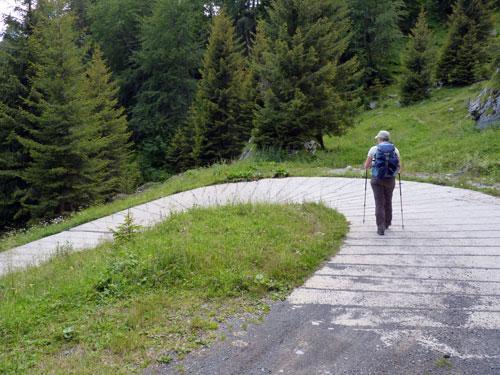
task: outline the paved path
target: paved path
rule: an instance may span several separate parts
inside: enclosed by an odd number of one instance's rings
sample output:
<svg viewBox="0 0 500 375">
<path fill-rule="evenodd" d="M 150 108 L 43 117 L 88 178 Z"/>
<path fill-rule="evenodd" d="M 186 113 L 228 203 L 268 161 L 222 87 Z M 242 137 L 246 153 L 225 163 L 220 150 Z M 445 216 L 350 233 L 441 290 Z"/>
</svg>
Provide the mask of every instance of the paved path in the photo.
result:
<svg viewBox="0 0 500 375">
<path fill-rule="evenodd" d="M 405 213 L 405 231 L 399 227 L 399 190 L 395 191 L 393 228 L 383 237 L 374 234 L 373 195 L 368 191 L 367 224 L 362 224 L 364 180 L 341 178 L 288 178 L 205 187 L 167 197 L 130 209 L 139 225 L 152 225 L 164 219 L 170 212 L 184 210 L 194 206 L 205 206 L 238 202 L 288 202 L 321 201 L 344 214 L 351 223 L 350 232 L 340 252 L 290 295 L 287 301 L 275 305 L 263 324 L 251 327 L 241 338 L 241 332 L 184 362 L 188 374 L 260 374 L 264 373 L 309 374 L 421 374 L 429 373 L 500 374 L 500 200 L 477 192 L 414 182 L 403 182 L 403 196 Z M 58 252 L 57 247 L 68 243 L 75 251 L 94 246 L 100 241 L 112 239 L 111 230 L 123 221 L 124 211 L 0 254 L 0 275 L 20 267 L 38 264 Z M 171 373 L 170 367 L 156 370 Z M 448 361 L 441 358 L 444 354 L 452 356 Z"/>
</svg>

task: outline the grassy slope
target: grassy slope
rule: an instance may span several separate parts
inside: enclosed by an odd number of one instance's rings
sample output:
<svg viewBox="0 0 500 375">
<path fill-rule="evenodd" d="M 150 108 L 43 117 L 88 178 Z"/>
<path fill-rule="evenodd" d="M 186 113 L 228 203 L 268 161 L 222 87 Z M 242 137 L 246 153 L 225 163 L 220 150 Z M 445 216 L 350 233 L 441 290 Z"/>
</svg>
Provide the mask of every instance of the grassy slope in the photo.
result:
<svg viewBox="0 0 500 375">
<path fill-rule="evenodd" d="M 228 314 L 265 310 L 262 298 L 274 295 L 280 297 L 302 282 L 325 259 L 335 253 L 347 229 L 347 223 L 341 215 L 321 205 L 308 204 L 285 206 L 261 205 L 240 205 L 209 209 L 198 209 L 175 215 L 162 224 L 141 234 L 131 242 L 119 244 L 105 244 L 97 249 L 61 256 L 38 268 L 0 278 L 0 373 L 105 373 L 113 371 L 120 373 L 134 372 L 147 364 L 168 361 L 215 339 L 214 331 Z"/>
<path fill-rule="evenodd" d="M 434 91 L 431 99 L 420 104 L 400 109 L 395 104 L 395 99 L 389 99 L 382 103 L 381 109 L 360 113 L 356 127 L 343 136 L 327 139 L 326 143 L 330 150 L 318 152 L 315 158 L 300 156 L 285 160 L 271 158 L 279 163 L 259 158 L 236 163 L 192 170 L 173 177 L 142 192 L 105 204 L 87 208 L 59 222 L 31 227 L 29 230 L 13 232 L 0 238 L 0 251 L 24 244 L 136 205 L 178 192 L 213 184 L 249 179 L 278 176 L 285 174 L 292 176 L 332 176 L 331 168 L 343 168 L 347 166 L 361 166 L 369 146 L 373 144 L 372 136 L 381 128 L 393 131 L 394 138 L 403 154 L 405 166 L 403 178 L 415 179 L 482 190 L 495 195 L 500 195 L 499 183 L 500 135 L 499 130 L 478 131 L 474 129 L 472 121 L 467 118 L 466 101 L 476 96 L 483 84 L 478 84 L 468 88 L 458 89 L 444 89 Z M 440 27 L 434 27 L 434 43 L 437 51 L 446 37 L 446 30 Z M 494 14 L 498 38 L 500 27 L 500 11 Z M 478 187 L 478 184 L 496 184 L 492 187 Z M 361 177 L 360 173 L 343 173 L 347 175 Z M 457 176 L 444 175 L 459 172 Z M 388 90 L 397 93 L 397 88 Z"/>
<path fill-rule="evenodd" d="M 24 371 L 32 365 L 37 372 L 79 373 L 101 371 L 130 372 L 155 361 L 166 362 L 214 339 L 213 331 L 226 316 L 245 310 L 258 311 L 263 309 L 262 297 L 274 293 L 281 295 L 297 284 L 337 247 L 346 225 L 342 218 L 319 206 L 307 205 L 276 209 L 271 206 L 243 206 L 194 211 L 176 216 L 144 234 L 133 243 L 117 245 L 107 244 L 88 252 L 60 257 L 37 269 L 0 278 L 0 371 Z M 303 176 L 329 176 L 332 168 L 360 165 L 373 142 L 372 137 L 381 127 L 390 130 L 403 155 L 405 174 L 444 183 L 468 186 L 472 182 L 499 184 L 500 137 L 498 130 L 476 131 L 467 116 L 466 101 L 479 93 L 481 84 L 467 88 L 435 90 L 431 99 L 411 107 L 399 108 L 393 95 L 381 103 L 380 108 L 362 113 L 358 119 L 356 127 L 343 136 L 327 139 L 328 150 L 311 157 L 301 155 L 290 159 L 261 158 L 189 171 L 139 193 L 107 204 L 86 209 L 59 223 L 32 228 L 0 240 L 0 251 L 168 194 L 210 184 L 284 175 Z M 68 326 L 75 329 L 66 333 L 66 339 L 63 332 Z M 207 254 L 206 248 L 218 250 Z"/>
<path fill-rule="evenodd" d="M 311 165 L 307 160 L 301 162 L 295 161 L 283 164 L 272 162 L 260 162 L 251 160 L 229 164 L 218 164 L 208 168 L 201 168 L 188 171 L 170 178 L 164 182 L 150 185 L 144 191 L 117 199 L 110 203 L 92 206 L 75 213 L 61 220 L 55 220 L 54 222 L 33 226 L 26 230 L 13 231 L 0 238 L 0 252 L 62 231 L 73 227 L 149 201 L 179 192 L 214 184 L 245 180 L 251 180 L 279 175 L 284 172 L 284 167 L 289 167 L 285 172 L 295 176 L 310 176 L 327 175 L 327 169 Z"/>
<path fill-rule="evenodd" d="M 329 139 L 326 145 L 333 150 L 330 157 L 335 166 L 359 165 L 366 156 L 367 149 L 374 144 L 373 137 L 380 128 L 392 131 L 394 141 L 402 153 L 404 172 L 408 174 L 432 174 L 443 176 L 447 174 L 455 174 L 458 182 L 474 181 L 489 184 L 500 183 L 500 133 L 498 129 L 480 131 L 474 128 L 473 121 L 467 118 L 467 100 L 475 97 L 480 90 L 481 84 L 461 89 L 442 89 L 434 91 L 431 98 L 417 105 L 399 108 L 395 99 L 385 101 L 380 108 L 363 113 L 358 119 L 358 125 L 343 136 Z"/>
<path fill-rule="evenodd" d="M 146 191 L 123 198 L 107 204 L 88 208 L 56 224 L 34 227 L 27 231 L 13 233 L 0 239 L 0 251 L 11 248 L 136 205 L 177 192 L 212 184 L 287 174 L 293 176 L 332 176 L 332 168 L 342 168 L 349 165 L 360 167 L 377 131 L 382 128 L 392 131 L 395 140 L 402 153 L 404 168 L 403 177 L 421 179 L 439 183 L 477 188 L 477 183 L 498 185 L 500 181 L 500 134 L 498 129 L 476 130 L 471 120 L 467 118 L 466 102 L 480 91 L 481 83 L 473 86 L 459 89 L 440 89 L 433 92 L 432 98 L 416 105 L 400 108 L 396 104 L 396 98 L 389 98 L 381 103 L 380 108 L 360 114 L 355 127 L 342 137 L 327 138 L 326 142 L 328 150 L 318 152 L 314 158 L 302 155 L 284 160 L 274 157 L 252 159 L 227 165 L 219 165 L 189 171 L 173 177 L 162 183 L 149 187 Z M 500 191 L 496 188 L 486 188 L 486 191 L 498 195 Z M 359 171 L 350 175 L 360 176 Z"/>
</svg>

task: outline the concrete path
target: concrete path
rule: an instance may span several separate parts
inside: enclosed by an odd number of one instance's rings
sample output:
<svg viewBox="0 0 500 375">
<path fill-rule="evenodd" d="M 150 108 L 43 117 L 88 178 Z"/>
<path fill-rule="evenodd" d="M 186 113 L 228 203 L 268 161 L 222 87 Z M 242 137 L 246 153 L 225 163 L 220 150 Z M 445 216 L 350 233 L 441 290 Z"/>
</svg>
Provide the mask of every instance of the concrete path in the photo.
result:
<svg viewBox="0 0 500 375">
<path fill-rule="evenodd" d="M 152 225 L 162 220 L 172 212 L 185 210 L 191 207 L 242 202 L 290 202 L 321 201 L 344 214 L 351 223 L 350 232 L 340 252 L 290 295 L 287 301 L 275 305 L 263 324 L 251 327 L 241 338 L 241 332 L 208 350 L 188 358 L 184 364 L 187 373 L 200 374 L 423 374 L 427 373 L 500 374 L 500 199 L 472 191 L 413 182 L 403 182 L 403 196 L 405 215 L 405 231 L 400 227 L 399 190 L 395 190 L 393 228 L 382 237 L 375 234 L 373 197 L 369 189 L 367 203 L 367 223 L 362 225 L 364 180 L 341 178 L 287 178 L 205 187 L 167 197 L 130 209 L 137 222 L 142 225 Z M 60 246 L 68 245 L 74 250 L 81 250 L 113 237 L 110 231 L 122 223 L 126 210 L 0 254 L 0 275 L 15 269 L 38 264 L 57 253 Z M 172 369 L 165 367 L 153 371 L 172 373 Z"/>
</svg>

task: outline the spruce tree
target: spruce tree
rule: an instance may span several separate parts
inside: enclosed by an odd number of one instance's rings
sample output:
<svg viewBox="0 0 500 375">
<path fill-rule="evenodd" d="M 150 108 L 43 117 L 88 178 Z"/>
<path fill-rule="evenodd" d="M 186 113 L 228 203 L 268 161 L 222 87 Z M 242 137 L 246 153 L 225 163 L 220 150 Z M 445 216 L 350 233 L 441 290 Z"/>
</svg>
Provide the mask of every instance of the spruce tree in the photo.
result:
<svg viewBox="0 0 500 375">
<path fill-rule="evenodd" d="M 69 8 L 73 14 L 75 18 L 75 23 L 77 30 L 78 30 L 84 33 L 88 32 L 90 26 L 89 11 L 91 4 L 93 0 L 68 0 Z"/>
<path fill-rule="evenodd" d="M 401 17 L 399 24 L 401 30 L 405 35 L 410 33 L 417 21 L 420 11 L 423 6 L 424 0 L 403 0 L 404 7 L 402 12 Z"/>
<path fill-rule="evenodd" d="M 135 58 L 141 76 L 147 77 L 140 87 L 132 112 L 131 127 L 134 132 L 134 138 L 139 147 L 141 167 L 146 177 L 152 178 L 157 170 L 165 170 L 169 168 L 165 155 L 177 129 L 185 120 L 196 90 L 196 80 L 202 57 L 206 23 L 201 2 L 197 0 L 183 0 L 177 1 L 161 0 L 156 3 L 152 16 L 144 20 L 141 36 L 141 49 Z"/>
<path fill-rule="evenodd" d="M 18 135 L 18 139 L 26 149 L 31 159 L 27 167 L 21 174 L 28 187 L 24 193 L 21 202 L 25 211 L 29 213 L 32 219 L 48 218 L 73 211 L 96 200 L 99 194 L 98 188 L 99 182 L 93 172 L 99 169 L 102 161 L 89 159 L 89 154 L 98 147 L 99 141 L 96 137 L 96 126 L 89 101 L 83 95 L 85 81 L 83 59 L 84 51 L 76 45 L 78 36 L 74 29 L 73 18 L 65 13 L 65 2 L 52 1 L 44 5 L 51 9 L 45 17 L 40 17 L 30 41 L 34 56 L 32 84 L 31 91 L 26 101 L 28 108 L 24 113 L 26 120 L 27 136 Z"/>
<path fill-rule="evenodd" d="M 182 172 L 193 167 L 197 164 L 194 153 L 194 148 L 195 130 L 192 123 L 188 120 L 179 127 L 171 141 L 167 150 L 166 157 L 167 162 L 171 171 L 175 173 Z M 187 116 L 189 120 L 191 117 Z"/>
<path fill-rule="evenodd" d="M 131 66 L 131 59 L 134 53 L 139 49 L 140 45 L 139 38 L 142 18 L 148 16 L 151 12 L 152 7 L 150 2 L 142 0 L 101 0 L 92 2 L 88 10 L 88 15 L 91 24 L 90 29 L 92 35 L 101 47 L 112 71 L 117 74 L 124 72 Z"/>
<path fill-rule="evenodd" d="M 194 127 L 194 156 L 199 164 L 206 165 L 223 160 L 229 160 L 238 156 L 241 152 L 250 135 L 252 103 L 248 88 L 249 81 L 245 61 L 242 54 L 242 45 L 237 39 L 232 23 L 225 11 L 221 11 L 213 20 L 207 50 L 204 56 L 201 72 L 202 78 L 199 83 L 189 123 Z"/>
<path fill-rule="evenodd" d="M 494 26 L 493 21 L 493 5 L 491 0 L 463 0 L 463 7 L 465 15 L 470 19 L 475 28 L 476 38 L 479 43 L 483 45 L 488 42 L 491 35 L 491 32 Z"/>
<path fill-rule="evenodd" d="M 456 62 L 450 82 L 451 85 L 469 85 L 475 82 L 479 75 L 477 72 L 479 65 L 478 57 L 480 53 L 480 49 L 477 40 L 477 32 L 474 25 L 469 25 L 469 30 L 465 35 L 457 53 Z"/>
<path fill-rule="evenodd" d="M 475 63 L 473 66 L 475 81 L 490 78 L 490 73 L 488 66 L 491 61 L 491 59 L 495 55 L 490 55 L 489 51 L 492 38 L 492 30 L 494 30 L 493 13 L 494 6 L 492 0 L 464 0 L 464 12 L 471 22 L 474 28 L 475 37 L 474 48 L 475 56 L 474 54 Z"/>
<path fill-rule="evenodd" d="M 89 153 L 89 159 L 100 160 L 100 163 L 93 163 L 97 168 L 94 172 L 95 180 L 100 182 L 97 187 L 100 197 L 107 198 L 118 192 L 130 192 L 137 182 L 139 173 L 138 168 L 133 158 L 132 147 L 130 141 L 131 133 L 128 129 L 128 124 L 124 109 L 119 106 L 117 97 L 118 93 L 118 87 L 112 79 L 111 74 L 104 61 L 100 50 L 97 46 L 93 51 L 92 58 L 86 71 L 86 79 L 83 93 L 86 100 L 88 101 L 95 125 L 96 148 Z"/>
<path fill-rule="evenodd" d="M 223 5 L 229 15 L 233 20 L 236 32 L 239 38 L 244 42 L 245 47 L 245 52 L 248 54 L 252 46 L 258 19 L 265 17 L 266 9 L 269 6 L 270 0 L 222 0 L 220 5 Z"/>
<path fill-rule="evenodd" d="M 265 66 L 265 58 L 264 54 L 269 50 L 269 46 L 265 32 L 265 24 L 262 20 L 256 27 L 256 32 L 249 56 L 249 68 L 250 90 L 251 90 L 250 95 L 254 104 L 254 108 L 258 108 L 263 106 L 263 90 L 259 89 L 260 76 L 259 71 Z"/>
<path fill-rule="evenodd" d="M 405 62 L 404 61 L 405 69 L 403 76 L 403 82 L 401 90 L 402 103 L 406 105 L 422 100 L 429 97 L 429 91 L 431 87 L 433 52 L 431 48 L 431 33 L 426 20 L 426 12 L 422 9 L 416 24 L 411 33 L 407 48 L 408 50 Z"/>
<path fill-rule="evenodd" d="M 98 43 L 109 66 L 120 86 L 120 104 L 128 109 L 133 106 L 137 92 L 144 78 L 138 71 L 134 57 L 140 48 L 140 32 L 143 19 L 151 14 L 153 1 L 137 0 L 91 0 L 90 5 L 86 11 L 86 15 L 93 40 Z"/>
<path fill-rule="evenodd" d="M 485 11 L 489 8 L 489 3 L 481 0 L 458 0 L 454 7 L 453 13 L 451 17 L 451 23 L 446 42 L 443 48 L 437 69 L 437 77 L 444 85 L 455 86 L 461 86 L 470 84 L 485 77 L 485 69 L 488 58 L 487 51 L 489 39 L 489 34 L 492 26 L 489 12 Z"/>
<path fill-rule="evenodd" d="M 402 41 L 402 34 L 399 27 L 404 7 L 402 1 L 396 0 L 348 0 L 353 27 L 352 53 L 358 56 L 363 70 L 363 83 L 365 88 L 369 88 L 378 84 L 386 84 L 392 82 L 393 78 L 392 73 L 393 67 L 399 64 L 399 52 Z"/>
<path fill-rule="evenodd" d="M 256 71 L 258 84 L 257 107 L 254 122 L 255 126 L 254 135 L 255 141 L 260 149 L 273 148 L 289 150 L 302 149 L 304 141 L 317 140 L 321 145 L 325 134 L 338 134 L 351 125 L 357 97 L 355 82 L 359 79 L 357 61 L 344 56 L 351 37 L 347 7 L 343 1 L 319 0 L 275 0 L 268 11 L 269 19 L 259 24 L 256 48 L 259 56 L 254 59 L 253 67 Z"/>
<path fill-rule="evenodd" d="M 453 6 L 456 2 L 456 0 L 425 0 L 426 4 L 426 8 L 428 11 L 430 18 L 443 24 L 445 24 L 451 14 L 453 10 Z"/>
<path fill-rule="evenodd" d="M 436 75 L 438 80 L 445 85 L 451 85 L 454 81 L 454 72 L 458 60 L 457 55 L 461 47 L 464 37 L 470 29 L 470 23 L 464 13 L 463 8 L 460 4 L 456 4 L 451 19 L 447 39 L 442 51 L 440 59 L 438 63 Z"/>
<path fill-rule="evenodd" d="M 21 209 L 20 197 L 26 186 L 19 174 L 26 166 L 27 156 L 23 146 L 17 139 L 16 134 L 24 134 L 24 125 L 20 109 L 24 106 L 23 99 L 28 93 L 30 83 L 28 77 L 29 72 L 30 50 L 28 42 L 33 24 L 33 11 L 32 0 L 24 0 L 17 10 L 19 19 L 10 16 L 5 18 L 6 29 L 0 44 L 0 104 L 0 231 L 6 227 L 16 227 L 24 224 L 26 217 L 19 215 Z"/>
</svg>

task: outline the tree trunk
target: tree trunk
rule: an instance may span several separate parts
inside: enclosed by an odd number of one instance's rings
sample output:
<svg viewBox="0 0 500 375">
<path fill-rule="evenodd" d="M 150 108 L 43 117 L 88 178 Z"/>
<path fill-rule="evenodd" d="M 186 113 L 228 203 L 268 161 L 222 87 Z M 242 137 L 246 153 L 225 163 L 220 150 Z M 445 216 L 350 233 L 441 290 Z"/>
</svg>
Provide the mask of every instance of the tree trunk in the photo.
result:
<svg viewBox="0 0 500 375">
<path fill-rule="evenodd" d="M 321 149 L 325 149 L 324 141 L 323 139 L 323 135 L 321 133 L 317 133 L 315 137 L 317 142 L 319 143 Z"/>
</svg>

